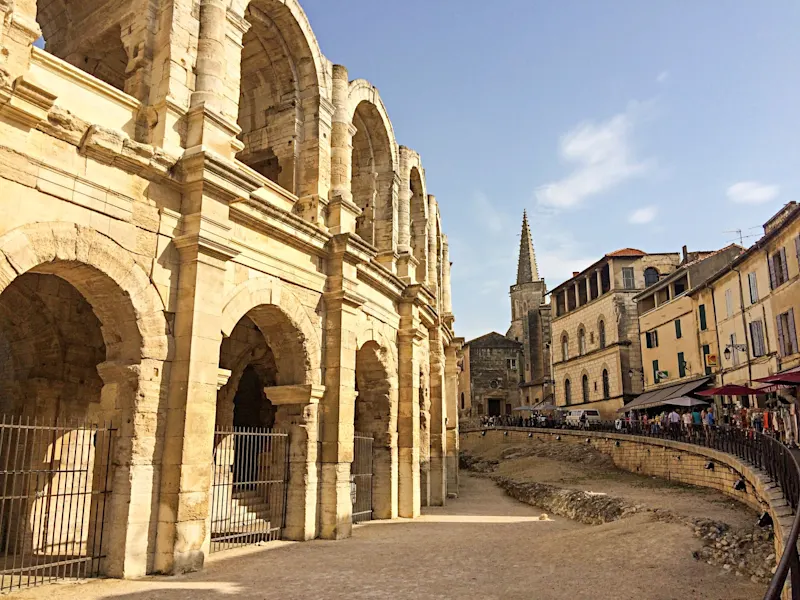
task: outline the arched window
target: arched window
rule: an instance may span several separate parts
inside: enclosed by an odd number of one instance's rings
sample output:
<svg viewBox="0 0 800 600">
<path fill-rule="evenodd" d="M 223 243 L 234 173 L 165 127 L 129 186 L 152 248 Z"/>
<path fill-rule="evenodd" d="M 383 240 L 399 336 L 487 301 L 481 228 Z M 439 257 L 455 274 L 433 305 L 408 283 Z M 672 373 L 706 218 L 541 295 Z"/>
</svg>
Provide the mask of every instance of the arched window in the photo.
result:
<svg viewBox="0 0 800 600">
<path fill-rule="evenodd" d="M 465 396 L 463 392 L 462 392 L 460 396 L 461 405 L 461 409 L 464 410 L 465 408 Z"/>
<path fill-rule="evenodd" d="M 599 341 L 599 346 L 601 349 L 606 347 L 606 335 L 605 324 L 603 320 L 599 320 L 599 331 L 598 335 Z"/>
<path fill-rule="evenodd" d="M 572 401 L 571 396 L 571 383 L 569 379 L 566 379 L 564 385 L 565 403 L 566 405 L 570 405 Z"/>
<path fill-rule="evenodd" d="M 602 373 L 603 399 L 608 399 L 610 396 L 610 387 L 608 370 L 604 369 Z"/>
<path fill-rule="evenodd" d="M 647 267 L 644 272 L 645 282 L 645 286 L 648 287 L 655 284 L 659 282 L 659 273 L 656 268 L 651 267 Z"/>
<path fill-rule="evenodd" d="M 579 355 L 583 356 L 586 352 L 586 334 L 584 328 L 580 328 L 578 333 L 578 337 Z"/>
<path fill-rule="evenodd" d="M 562 360 L 566 362 L 569 358 L 569 341 L 566 333 L 562 335 Z"/>
<path fill-rule="evenodd" d="M 588 375 L 584 374 L 582 378 L 582 392 L 583 402 L 585 403 L 589 402 L 589 396 L 590 392 Z"/>
</svg>

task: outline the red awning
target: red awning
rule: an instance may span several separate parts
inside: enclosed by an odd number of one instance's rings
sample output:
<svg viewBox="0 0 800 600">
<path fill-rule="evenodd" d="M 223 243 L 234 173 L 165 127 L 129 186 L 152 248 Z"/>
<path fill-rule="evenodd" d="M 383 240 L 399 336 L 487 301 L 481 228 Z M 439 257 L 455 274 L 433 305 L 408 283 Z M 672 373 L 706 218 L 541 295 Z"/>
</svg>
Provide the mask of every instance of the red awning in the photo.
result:
<svg viewBox="0 0 800 600">
<path fill-rule="evenodd" d="M 731 384 L 702 391 L 696 393 L 701 396 L 738 396 L 763 394 L 764 392 L 743 386 L 732 384 Z"/>
<path fill-rule="evenodd" d="M 772 375 L 764 378 L 757 379 L 756 381 L 765 383 L 791 385 L 800 385 L 800 372 L 794 371 L 796 372 L 790 372 Z"/>
</svg>

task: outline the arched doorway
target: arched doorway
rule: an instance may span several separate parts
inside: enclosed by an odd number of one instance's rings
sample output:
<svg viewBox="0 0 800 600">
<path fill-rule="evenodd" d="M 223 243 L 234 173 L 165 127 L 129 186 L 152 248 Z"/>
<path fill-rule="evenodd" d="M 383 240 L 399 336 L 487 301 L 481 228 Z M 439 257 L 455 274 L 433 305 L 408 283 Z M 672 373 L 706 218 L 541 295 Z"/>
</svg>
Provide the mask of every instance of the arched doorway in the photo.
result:
<svg viewBox="0 0 800 600">
<path fill-rule="evenodd" d="M 314 531 L 287 532 L 298 511 L 304 513 L 309 507 L 286 501 L 293 479 L 288 453 L 289 429 L 297 425 L 298 407 L 311 398 L 300 398 L 311 376 L 305 336 L 289 315 L 276 305 L 264 304 L 250 309 L 223 338 L 219 358 L 220 380 L 217 403 L 213 488 L 211 552 L 286 537 L 303 540 L 314 536 Z M 298 474 L 294 485 L 305 486 L 305 475 Z M 295 494 L 297 503 L 306 501 L 304 494 Z"/>
<path fill-rule="evenodd" d="M 371 504 L 372 518 L 383 519 L 394 518 L 397 514 L 397 471 L 398 467 L 397 432 L 397 391 L 390 374 L 392 371 L 387 350 L 374 341 L 368 341 L 356 354 L 356 395 L 354 415 L 354 431 L 364 437 L 372 438 L 371 461 L 357 455 L 360 450 L 367 450 L 368 445 L 355 445 L 353 470 L 357 472 L 362 471 L 361 466 L 371 464 L 372 470 L 371 483 Z"/>
<path fill-rule="evenodd" d="M 95 231 L 63 222 L 27 225 L 0 237 L 0 254 L 9 260 L 0 265 L 0 460 L 3 471 L 0 481 L 0 588 L 5 590 L 67 577 L 144 575 L 153 562 L 157 519 L 152 496 L 152 477 L 159 477 L 158 433 L 166 393 L 162 385 L 168 341 L 163 306 L 143 270 L 115 243 Z M 130 526 L 133 511 L 144 530 Z M 125 274 L 121 285 L 109 273 Z M 75 252 L 92 247 L 79 258 Z"/>
</svg>

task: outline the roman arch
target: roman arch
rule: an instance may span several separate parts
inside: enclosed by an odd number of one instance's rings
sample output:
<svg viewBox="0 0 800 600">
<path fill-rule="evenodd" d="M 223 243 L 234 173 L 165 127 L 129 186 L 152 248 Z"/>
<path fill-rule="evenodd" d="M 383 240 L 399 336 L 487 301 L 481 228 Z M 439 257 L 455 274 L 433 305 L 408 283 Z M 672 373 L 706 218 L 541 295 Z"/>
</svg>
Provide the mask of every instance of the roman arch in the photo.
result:
<svg viewBox="0 0 800 600">
<path fill-rule="evenodd" d="M 275 536 L 295 540 L 347 538 L 354 524 L 351 491 L 356 431 L 371 437 L 371 511 L 373 518 L 418 517 L 422 503 L 445 502 L 443 456 L 450 457 L 446 373 L 459 342 L 452 327 L 445 217 L 427 184 L 421 156 L 400 143 L 377 88 L 326 58 L 297 0 L 166 0 L 155 14 L 146 2 L 27 0 L 0 4 L 4 27 L 0 41 L 8 74 L 0 82 L 8 101 L 0 104 L 0 211 L 0 419 L 22 431 L 20 419 L 57 422 L 79 419 L 85 428 L 64 429 L 41 453 L 24 444 L 28 470 L 40 462 L 53 472 L 48 484 L 26 488 L 33 499 L 45 489 L 64 490 L 64 468 L 78 467 L 93 498 L 90 508 L 106 515 L 92 525 L 68 526 L 67 542 L 86 554 L 85 541 L 102 530 L 105 541 L 97 572 L 119 577 L 198 570 L 222 535 L 235 536 L 233 512 L 262 520 Z M 47 509 L 35 501 L 0 524 L 11 551 L 40 551 L 55 541 L 53 523 L 76 513 L 55 499 Z M 278 498 L 253 496 L 264 481 L 281 481 Z M 264 438 L 258 445 L 236 441 L 254 432 Z M 96 448 L 69 458 L 64 447 Z M 228 516 L 214 511 L 220 503 L 228 505 Z M 112 448 L 104 459 L 96 444 Z M 45 49 L 32 45 L 42 34 Z M 80 432 L 95 427 L 98 437 Z"/>
</svg>

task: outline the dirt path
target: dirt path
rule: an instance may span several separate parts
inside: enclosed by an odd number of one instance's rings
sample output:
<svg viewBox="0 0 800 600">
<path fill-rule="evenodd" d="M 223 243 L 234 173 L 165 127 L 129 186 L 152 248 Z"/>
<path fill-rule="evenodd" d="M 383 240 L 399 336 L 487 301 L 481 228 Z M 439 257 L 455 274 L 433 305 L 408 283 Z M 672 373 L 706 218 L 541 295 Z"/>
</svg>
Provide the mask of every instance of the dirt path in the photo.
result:
<svg viewBox="0 0 800 600">
<path fill-rule="evenodd" d="M 691 551 L 698 543 L 684 526 L 653 522 L 644 516 L 592 528 L 561 519 L 539 521 L 540 511 L 506 497 L 491 481 L 464 475 L 460 498 L 449 502 L 447 507 L 427 509 L 425 516 L 416 521 L 378 522 L 357 527 L 351 540 L 289 544 L 217 558 L 201 573 L 173 578 L 151 578 L 140 581 L 96 581 L 80 585 L 52 586 L 15 594 L 16 598 L 30 600 L 97 600 L 111 598 L 122 600 L 223 600 L 227 597 L 250 599 L 421 599 L 572 600 L 576 599 L 749 600 L 760 598 L 764 588 L 691 559 Z"/>
</svg>

